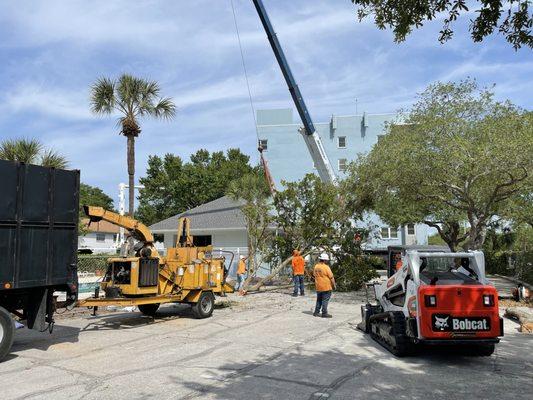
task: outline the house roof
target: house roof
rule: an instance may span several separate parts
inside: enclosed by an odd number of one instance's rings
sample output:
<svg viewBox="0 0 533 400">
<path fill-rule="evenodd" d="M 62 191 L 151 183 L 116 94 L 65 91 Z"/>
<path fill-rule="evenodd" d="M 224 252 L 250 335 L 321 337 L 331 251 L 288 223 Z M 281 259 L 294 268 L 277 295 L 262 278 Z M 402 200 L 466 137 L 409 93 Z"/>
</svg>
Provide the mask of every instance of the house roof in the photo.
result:
<svg viewBox="0 0 533 400">
<path fill-rule="evenodd" d="M 92 222 L 87 228 L 88 232 L 109 233 L 119 233 L 119 227 L 107 221 L 102 220 L 98 222 Z M 87 226 L 88 224 L 89 219 L 85 217 L 82 221 L 82 222 L 84 226 Z"/>
<path fill-rule="evenodd" d="M 235 229 L 239 230 L 246 229 L 246 225 L 244 217 L 241 211 L 242 202 L 233 200 L 226 196 L 204 204 L 154 224 L 149 227 L 153 232 L 164 231 L 177 231 L 178 221 L 179 217 L 189 217 L 192 230 Z"/>
</svg>

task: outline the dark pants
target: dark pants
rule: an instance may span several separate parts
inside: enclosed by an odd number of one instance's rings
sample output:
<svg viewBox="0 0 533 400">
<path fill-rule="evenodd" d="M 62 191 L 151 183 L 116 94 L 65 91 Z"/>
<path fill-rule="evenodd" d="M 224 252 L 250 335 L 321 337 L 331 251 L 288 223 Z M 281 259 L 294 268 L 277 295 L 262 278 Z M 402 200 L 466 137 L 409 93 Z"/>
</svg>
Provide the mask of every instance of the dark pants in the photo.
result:
<svg viewBox="0 0 533 400">
<path fill-rule="evenodd" d="M 294 285 L 294 289 L 293 294 L 296 295 L 298 294 L 298 287 L 301 295 L 304 295 L 304 276 L 302 275 L 294 275 L 293 278 Z"/>
<path fill-rule="evenodd" d="M 320 291 L 322 292 L 317 292 L 317 298 L 316 305 L 314 313 L 316 314 L 320 313 L 320 310 L 322 310 L 322 314 L 327 314 L 327 310 L 329 301 L 331 297 L 332 291 Z"/>
</svg>

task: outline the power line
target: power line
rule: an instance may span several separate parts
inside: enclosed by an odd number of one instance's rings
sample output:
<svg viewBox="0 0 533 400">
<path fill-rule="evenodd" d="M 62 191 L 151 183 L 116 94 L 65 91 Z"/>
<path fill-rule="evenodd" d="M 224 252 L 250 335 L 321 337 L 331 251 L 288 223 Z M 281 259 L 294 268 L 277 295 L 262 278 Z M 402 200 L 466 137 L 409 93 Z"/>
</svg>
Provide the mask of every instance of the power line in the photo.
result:
<svg viewBox="0 0 533 400">
<path fill-rule="evenodd" d="M 259 142 L 259 135 L 257 125 L 256 114 L 252 95 L 248 76 L 244 54 L 239 30 L 237 20 L 235 8 L 233 0 L 230 0 L 233 16 L 235 27 L 236 34 L 238 41 L 241 57 L 243 68 L 244 75 L 247 87 L 249 98 L 251 111 L 253 116 L 253 118 L 256 134 L 258 140 Z"/>
</svg>

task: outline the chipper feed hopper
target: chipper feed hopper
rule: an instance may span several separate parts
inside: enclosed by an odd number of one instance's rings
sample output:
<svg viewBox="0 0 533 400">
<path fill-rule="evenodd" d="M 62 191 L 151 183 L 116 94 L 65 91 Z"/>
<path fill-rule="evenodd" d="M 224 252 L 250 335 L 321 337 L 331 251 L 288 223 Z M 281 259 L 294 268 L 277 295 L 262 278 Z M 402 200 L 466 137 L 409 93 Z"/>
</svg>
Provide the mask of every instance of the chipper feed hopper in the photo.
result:
<svg viewBox="0 0 533 400">
<path fill-rule="evenodd" d="M 362 322 L 357 326 L 397 356 L 409 355 L 420 344 L 440 346 L 462 346 L 475 355 L 489 356 L 493 353 L 495 345 L 503 334 L 503 322 L 498 313 L 498 295 L 496 290 L 486 277 L 483 252 L 477 251 L 457 253 L 445 252 L 429 252 L 407 251 L 394 275 L 390 275 L 393 270 L 389 269 L 389 276 L 387 280 L 381 284 L 374 285 L 377 304 L 373 305 L 369 303 L 362 307 Z"/>
<path fill-rule="evenodd" d="M 193 246 L 193 238 L 189 232 L 189 221 L 186 217 L 179 220 L 176 247 L 167 249 L 167 256 L 161 256 L 155 247 L 152 233 L 145 225 L 131 218 L 117 214 L 99 207 L 85 206 L 84 209 L 91 222 L 105 220 L 128 230 L 129 238 L 122 247 L 120 256 L 109 258 L 107 270 L 94 297 L 78 302 L 79 306 L 96 307 L 113 305 L 120 306 L 137 306 L 141 312 L 147 315 L 154 315 L 161 303 L 184 303 L 191 304 L 193 313 L 198 319 L 210 317 L 214 308 L 215 295 L 233 292 L 233 287 L 226 282 L 227 270 L 224 265 L 225 259 L 212 257 L 212 246 L 198 247 Z M 101 291 L 106 296 L 100 297 Z"/>
</svg>

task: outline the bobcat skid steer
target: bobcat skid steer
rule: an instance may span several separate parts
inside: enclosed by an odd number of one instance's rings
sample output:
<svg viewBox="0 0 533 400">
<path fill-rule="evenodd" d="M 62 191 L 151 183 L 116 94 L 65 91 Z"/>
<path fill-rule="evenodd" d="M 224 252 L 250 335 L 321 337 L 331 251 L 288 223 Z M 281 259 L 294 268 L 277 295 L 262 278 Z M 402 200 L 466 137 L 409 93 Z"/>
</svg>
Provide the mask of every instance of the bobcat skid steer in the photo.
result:
<svg viewBox="0 0 533 400">
<path fill-rule="evenodd" d="M 361 307 L 363 321 L 357 326 L 398 357 L 409 355 L 419 344 L 445 346 L 467 346 L 467 352 L 474 355 L 490 356 L 503 333 L 503 321 L 499 316 L 497 291 L 489 282 L 485 275 L 484 254 L 479 251 L 456 253 L 406 251 L 398 265 L 398 270 L 383 283 L 373 285 L 377 304 L 373 305 L 369 303 Z"/>
</svg>

